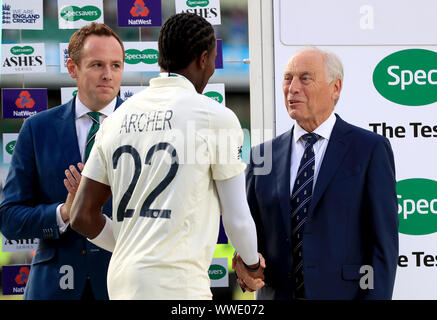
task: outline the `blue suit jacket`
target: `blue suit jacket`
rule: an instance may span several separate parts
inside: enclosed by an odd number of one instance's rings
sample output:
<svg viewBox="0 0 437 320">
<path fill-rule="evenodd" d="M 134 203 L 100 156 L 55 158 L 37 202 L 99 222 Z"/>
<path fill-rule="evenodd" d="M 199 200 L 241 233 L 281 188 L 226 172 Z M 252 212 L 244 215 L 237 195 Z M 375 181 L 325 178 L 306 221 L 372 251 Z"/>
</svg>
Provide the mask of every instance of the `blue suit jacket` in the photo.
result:
<svg viewBox="0 0 437 320">
<path fill-rule="evenodd" d="M 398 220 L 396 186 L 393 153 L 388 139 L 369 131 L 351 125 L 337 117 L 316 182 L 303 237 L 304 280 L 307 299 L 391 299 L 394 283 L 398 257 Z M 255 165 L 252 158 L 247 170 L 247 195 L 250 208 L 257 227 L 259 250 L 266 259 L 265 280 L 266 286 L 258 292 L 258 299 L 292 299 L 292 247 L 290 207 L 290 164 L 292 129 L 272 140 L 252 149 L 252 154 L 257 154 L 268 147 L 272 147 L 272 171 L 266 175 L 254 175 Z M 360 277 L 371 275 L 367 271 L 359 272 L 362 265 L 369 265 L 373 267 L 374 277 L 374 289 L 360 289 Z"/>
<path fill-rule="evenodd" d="M 40 242 L 32 263 L 31 269 L 23 299 L 80 299 L 88 276 L 90 280 L 95 299 L 108 299 L 106 280 L 108 266 L 111 253 L 97 247 L 69 227 L 61 236 L 56 221 L 56 209 L 59 204 L 65 202 L 68 193 L 63 183 L 65 169 L 72 164 L 76 165 L 81 159 L 77 138 L 75 122 L 75 98 L 70 102 L 37 114 L 24 121 L 14 151 L 9 172 L 3 192 L 4 199 L 0 206 L 0 229 L 6 238 L 13 239 L 39 238 Z M 111 199 L 102 210 L 106 215 L 112 216 Z M 117 107 L 124 101 L 117 97 Z M 67 286 L 68 282 L 74 285 Z"/>
</svg>

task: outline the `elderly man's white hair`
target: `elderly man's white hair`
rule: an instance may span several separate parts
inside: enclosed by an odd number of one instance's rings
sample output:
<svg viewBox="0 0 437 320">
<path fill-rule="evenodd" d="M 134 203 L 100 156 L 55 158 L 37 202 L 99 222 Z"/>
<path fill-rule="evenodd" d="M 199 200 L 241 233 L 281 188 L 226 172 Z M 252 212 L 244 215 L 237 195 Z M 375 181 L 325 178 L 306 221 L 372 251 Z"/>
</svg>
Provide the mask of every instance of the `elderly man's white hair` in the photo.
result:
<svg viewBox="0 0 437 320">
<path fill-rule="evenodd" d="M 314 46 L 308 46 L 297 52 L 296 53 L 296 54 L 303 51 L 309 50 L 313 50 L 319 52 L 323 55 L 324 59 L 326 75 L 327 81 L 330 82 L 336 79 L 341 79 L 342 82 L 343 80 L 343 76 L 344 76 L 342 63 L 336 54 L 332 53 L 332 52 L 320 49 Z"/>
</svg>

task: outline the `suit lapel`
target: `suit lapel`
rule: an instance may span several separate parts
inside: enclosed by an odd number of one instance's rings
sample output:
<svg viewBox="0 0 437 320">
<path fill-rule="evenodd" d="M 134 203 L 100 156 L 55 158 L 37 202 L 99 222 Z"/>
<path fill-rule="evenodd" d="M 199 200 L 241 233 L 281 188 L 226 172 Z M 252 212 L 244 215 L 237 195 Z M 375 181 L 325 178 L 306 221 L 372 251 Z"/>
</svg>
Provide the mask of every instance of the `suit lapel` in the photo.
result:
<svg viewBox="0 0 437 320">
<path fill-rule="evenodd" d="M 76 164 L 82 161 L 78 144 L 75 120 L 75 98 L 74 98 L 62 106 L 60 106 L 61 110 L 60 115 L 56 120 L 55 126 L 55 130 L 58 136 L 59 145 L 63 151 L 64 159 L 67 163 L 72 164 Z M 115 108 L 116 109 L 124 102 L 118 95 L 117 97 L 117 102 Z"/>
<path fill-rule="evenodd" d="M 117 95 L 117 100 L 116 105 L 114 110 L 115 110 L 125 101 L 123 100 L 118 96 Z"/>
<path fill-rule="evenodd" d="M 288 237 L 291 237 L 290 194 L 290 172 L 291 150 L 291 143 L 293 128 L 291 130 L 280 136 L 276 143 L 272 147 L 272 160 L 274 172 L 274 178 L 276 181 L 276 192 L 278 196 L 281 214 Z"/>
<path fill-rule="evenodd" d="M 60 149 L 63 153 L 65 162 L 71 164 L 76 164 L 81 161 L 80 153 L 78 144 L 75 121 L 75 98 L 59 108 L 62 108 L 59 118 L 56 121 L 55 126 L 55 130 L 58 136 L 59 143 Z"/>
<path fill-rule="evenodd" d="M 320 169 L 314 189 L 311 204 L 309 211 L 309 216 L 313 214 L 314 209 L 321 198 L 329 183 L 334 176 L 340 166 L 349 146 L 349 143 L 345 136 L 348 131 L 347 123 L 342 120 L 337 114 L 337 119 L 332 131 L 331 135 Z"/>
</svg>

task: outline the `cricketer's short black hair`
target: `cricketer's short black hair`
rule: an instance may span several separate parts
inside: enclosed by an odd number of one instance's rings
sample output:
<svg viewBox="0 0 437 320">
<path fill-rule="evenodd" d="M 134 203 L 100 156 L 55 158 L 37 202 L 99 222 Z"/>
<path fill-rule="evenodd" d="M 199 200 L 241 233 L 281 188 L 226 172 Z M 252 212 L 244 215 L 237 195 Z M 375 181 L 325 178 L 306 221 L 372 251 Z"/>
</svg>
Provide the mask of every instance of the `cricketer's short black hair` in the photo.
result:
<svg viewBox="0 0 437 320">
<path fill-rule="evenodd" d="M 189 13 L 180 13 L 172 16 L 165 22 L 160 31 L 158 43 L 159 51 L 159 59 L 158 64 L 164 70 L 170 72 L 180 70 L 187 67 L 191 62 L 202 54 L 206 49 L 209 53 L 215 47 L 216 41 L 214 30 L 211 24 L 203 18 L 195 14 Z"/>
</svg>

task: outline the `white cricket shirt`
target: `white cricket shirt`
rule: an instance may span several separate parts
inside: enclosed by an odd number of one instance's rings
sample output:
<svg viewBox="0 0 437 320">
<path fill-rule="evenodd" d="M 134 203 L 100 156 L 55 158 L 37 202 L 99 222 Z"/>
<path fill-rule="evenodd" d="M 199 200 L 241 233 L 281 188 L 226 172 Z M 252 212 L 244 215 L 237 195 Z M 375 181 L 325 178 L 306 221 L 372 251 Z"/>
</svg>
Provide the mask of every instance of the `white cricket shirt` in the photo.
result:
<svg viewBox="0 0 437 320">
<path fill-rule="evenodd" d="M 241 159 L 241 149 L 243 142 L 243 134 L 238 119 L 231 110 L 207 97 L 197 93 L 191 82 L 182 77 L 152 78 L 149 87 L 129 99 L 105 120 L 97 134 L 95 144 L 83 172 L 84 176 L 111 186 L 113 197 L 113 215 L 116 243 L 108 271 L 108 291 L 111 299 L 211 299 L 210 282 L 208 272 L 218 238 L 220 210 L 219 201 L 213 180 L 229 179 L 243 172 L 246 165 Z"/>
</svg>

